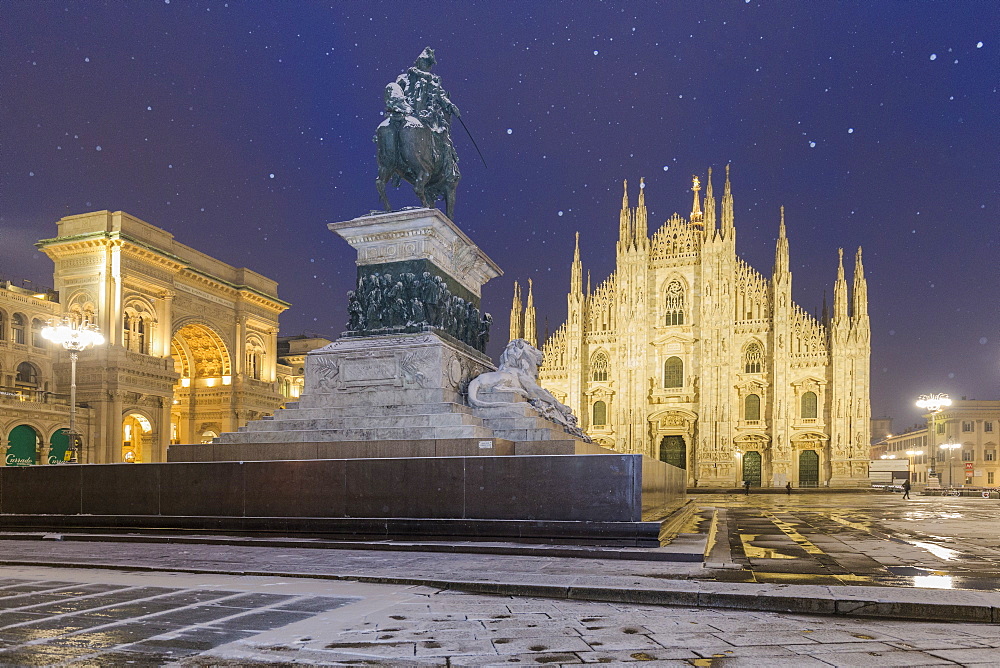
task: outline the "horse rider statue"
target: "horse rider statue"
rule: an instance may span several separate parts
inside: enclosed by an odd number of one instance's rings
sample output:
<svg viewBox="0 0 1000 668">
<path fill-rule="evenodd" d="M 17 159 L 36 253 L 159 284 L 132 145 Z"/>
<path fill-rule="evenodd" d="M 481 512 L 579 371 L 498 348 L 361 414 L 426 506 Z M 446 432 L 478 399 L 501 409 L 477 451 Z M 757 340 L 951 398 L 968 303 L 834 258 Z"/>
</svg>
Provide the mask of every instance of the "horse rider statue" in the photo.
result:
<svg viewBox="0 0 1000 668">
<path fill-rule="evenodd" d="M 434 51 L 429 47 L 424 49 L 411 67 L 386 86 L 385 92 L 386 120 L 381 123 L 376 132 L 378 168 L 377 186 L 381 201 L 386 211 L 392 211 L 385 192 L 385 184 L 390 181 L 397 187 L 401 178 L 412 184 L 416 194 L 424 206 L 431 207 L 437 199 L 445 199 L 448 217 L 453 217 L 455 192 L 461 176 L 457 165 L 458 159 L 450 134 L 451 116 L 460 116 L 459 109 L 449 98 L 441 83 L 440 77 L 430 72 L 436 61 Z"/>
</svg>

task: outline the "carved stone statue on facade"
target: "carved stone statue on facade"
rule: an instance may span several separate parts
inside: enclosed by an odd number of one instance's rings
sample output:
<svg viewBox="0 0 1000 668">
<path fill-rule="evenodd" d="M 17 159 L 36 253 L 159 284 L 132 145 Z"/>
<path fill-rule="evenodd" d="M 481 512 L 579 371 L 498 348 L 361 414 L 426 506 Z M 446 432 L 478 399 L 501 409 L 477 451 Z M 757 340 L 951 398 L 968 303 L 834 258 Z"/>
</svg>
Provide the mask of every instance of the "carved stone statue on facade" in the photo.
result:
<svg viewBox="0 0 1000 668">
<path fill-rule="evenodd" d="M 523 339 L 513 339 L 507 346 L 501 355 L 497 371 L 484 373 L 471 380 L 468 389 L 468 398 L 470 406 L 482 408 L 516 403 L 502 400 L 494 401 L 485 400 L 482 396 L 494 393 L 511 393 L 525 398 L 541 416 L 560 425 L 569 433 L 587 442 L 593 442 L 579 427 L 577 419 L 570 408 L 559 401 L 548 391 L 538 385 L 538 369 L 542 362 L 542 353 Z"/>
<path fill-rule="evenodd" d="M 386 118 L 376 129 L 378 174 L 376 182 L 380 199 L 386 211 L 392 211 L 386 193 L 386 184 L 390 182 L 398 187 L 401 179 L 411 183 L 418 198 L 425 207 L 432 207 L 436 200 L 445 199 L 447 217 L 453 218 L 456 189 L 461 176 L 457 166 L 458 159 L 450 135 L 451 117 L 460 115 L 458 108 L 451 102 L 441 84 L 440 77 L 429 71 L 436 63 L 434 51 L 428 47 L 419 56 L 413 66 L 396 78 L 385 90 Z"/>
</svg>

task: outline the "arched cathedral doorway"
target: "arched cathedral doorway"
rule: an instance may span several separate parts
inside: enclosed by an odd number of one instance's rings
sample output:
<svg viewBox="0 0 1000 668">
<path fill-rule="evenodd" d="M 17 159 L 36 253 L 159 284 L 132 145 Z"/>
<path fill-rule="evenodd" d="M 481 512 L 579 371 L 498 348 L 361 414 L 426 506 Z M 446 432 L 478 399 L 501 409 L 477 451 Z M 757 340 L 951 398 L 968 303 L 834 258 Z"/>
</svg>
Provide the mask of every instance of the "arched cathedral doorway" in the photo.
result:
<svg viewBox="0 0 1000 668">
<path fill-rule="evenodd" d="M 662 436 L 659 446 L 658 458 L 664 462 L 682 469 L 686 469 L 687 457 L 687 448 L 683 437 L 674 435 Z"/>
<path fill-rule="evenodd" d="M 750 481 L 752 487 L 760 487 L 762 480 L 762 460 L 761 453 L 756 451 L 747 451 L 743 457 L 743 481 Z"/>
</svg>

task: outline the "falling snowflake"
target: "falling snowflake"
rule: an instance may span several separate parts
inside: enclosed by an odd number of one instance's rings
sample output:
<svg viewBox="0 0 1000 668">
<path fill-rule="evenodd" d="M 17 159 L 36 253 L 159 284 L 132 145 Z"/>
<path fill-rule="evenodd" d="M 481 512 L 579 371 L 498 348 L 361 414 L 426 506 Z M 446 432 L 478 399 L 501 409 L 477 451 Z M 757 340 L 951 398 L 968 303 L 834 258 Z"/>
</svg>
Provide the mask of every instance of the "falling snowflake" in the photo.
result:
<svg viewBox="0 0 1000 668">
<path fill-rule="evenodd" d="M 849 134 L 853 134 L 854 132 L 854 128 L 849 128 L 848 131 Z"/>
<path fill-rule="evenodd" d="M 664 165 L 663 167 L 663 171 L 667 171 L 669 170 L 669 166 L 668 165 Z"/>
<path fill-rule="evenodd" d="M 988 341 L 989 340 L 985 337 L 981 337 L 979 340 L 979 342 L 981 345 L 985 345 Z"/>
<path fill-rule="evenodd" d="M 937 54 L 931 54 L 930 56 L 930 60 L 933 61 L 937 59 Z"/>
<path fill-rule="evenodd" d="M 976 48 L 982 48 L 984 44 L 982 41 L 978 41 L 976 45 Z"/>
<path fill-rule="evenodd" d="M 509 128 L 506 131 L 506 133 L 509 135 L 511 135 L 513 131 L 511 130 L 513 129 Z"/>
<path fill-rule="evenodd" d="M 269 176 L 270 179 L 274 179 L 275 178 L 275 174 L 274 173 L 270 173 Z"/>
<path fill-rule="evenodd" d="M 816 146 L 816 142 L 814 141 L 810 141 L 809 144 L 810 148 L 815 148 Z"/>
<path fill-rule="evenodd" d="M 94 149 L 97 151 L 102 151 L 102 147 L 99 145 Z"/>
<path fill-rule="evenodd" d="M 593 55 L 597 56 L 599 53 L 599 51 L 598 50 L 594 50 L 593 53 Z"/>
<path fill-rule="evenodd" d="M 564 213 L 561 209 L 560 211 L 558 211 L 557 215 L 561 217 L 565 214 Z"/>
</svg>

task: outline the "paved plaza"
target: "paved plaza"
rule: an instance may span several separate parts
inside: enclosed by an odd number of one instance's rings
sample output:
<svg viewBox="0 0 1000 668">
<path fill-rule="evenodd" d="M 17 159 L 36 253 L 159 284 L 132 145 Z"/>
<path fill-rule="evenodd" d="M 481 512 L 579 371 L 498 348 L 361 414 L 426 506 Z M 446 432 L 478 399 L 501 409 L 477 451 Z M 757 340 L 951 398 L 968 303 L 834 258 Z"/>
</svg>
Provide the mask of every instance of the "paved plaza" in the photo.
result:
<svg viewBox="0 0 1000 668">
<path fill-rule="evenodd" d="M 1000 502 L 980 499 L 851 494 L 752 495 L 692 495 L 701 518 L 715 514 L 715 522 L 693 521 L 690 530 L 714 534 L 709 556 L 702 562 L 636 559 L 630 551 L 594 550 L 586 557 L 550 556 L 544 547 L 524 554 L 481 553 L 483 546 L 456 544 L 443 553 L 373 543 L 369 549 L 336 549 L 315 541 L 251 541 L 230 537 L 105 536 L 0 534 L 0 665 L 344 665 L 427 666 L 644 663 L 652 665 L 857 666 L 1000 665 L 1000 597 L 995 555 L 1000 545 L 993 528 Z"/>
</svg>

